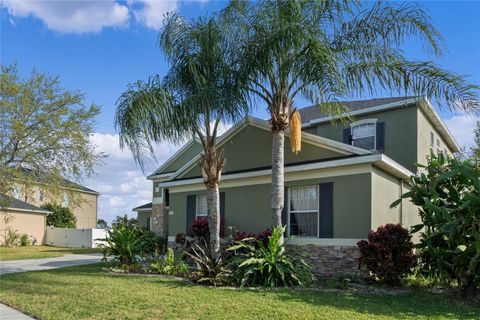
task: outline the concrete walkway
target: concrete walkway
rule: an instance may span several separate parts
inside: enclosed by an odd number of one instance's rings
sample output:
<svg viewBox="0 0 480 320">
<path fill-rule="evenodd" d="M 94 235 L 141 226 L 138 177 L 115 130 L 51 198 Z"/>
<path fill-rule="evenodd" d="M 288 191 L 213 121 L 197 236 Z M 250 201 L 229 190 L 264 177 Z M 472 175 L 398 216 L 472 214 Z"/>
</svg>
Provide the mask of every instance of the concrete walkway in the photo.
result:
<svg viewBox="0 0 480 320">
<path fill-rule="evenodd" d="M 34 320 L 34 318 L 24 314 L 17 310 L 7 306 L 0 303 L 0 319 L 5 320 Z"/>
<path fill-rule="evenodd" d="M 100 263 L 103 255 L 100 253 L 93 253 L 91 254 L 68 254 L 61 257 L 37 259 L 6 261 L 0 261 L 0 275 L 13 273 L 33 271 L 48 270 L 65 267 L 82 265 Z"/>
</svg>

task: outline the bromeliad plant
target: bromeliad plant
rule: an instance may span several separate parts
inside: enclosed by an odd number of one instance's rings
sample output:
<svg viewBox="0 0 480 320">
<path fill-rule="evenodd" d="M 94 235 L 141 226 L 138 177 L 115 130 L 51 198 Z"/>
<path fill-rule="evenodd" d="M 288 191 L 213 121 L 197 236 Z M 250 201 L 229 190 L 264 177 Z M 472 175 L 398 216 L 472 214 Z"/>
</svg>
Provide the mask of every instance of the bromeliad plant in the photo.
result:
<svg viewBox="0 0 480 320">
<path fill-rule="evenodd" d="M 417 253 L 421 260 L 421 270 L 429 276 L 449 283 L 453 280 L 457 280 L 463 292 L 469 296 L 480 290 L 480 170 L 471 161 L 450 158 L 442 154 L 436 155 L 432 153 L 429 158 L 426 166 L 419 165 L 422 169 L 419 174 L 411 178 L 412 190 L 402 195 L 402 199 L 397 200 L 392 206 L 398 205 L 404 197 L 420 208 L 419 212 L 422 223 L 412 227 L 412 232 L 420 232 L 420 242 L 417 246 Z"/>
<path fill-rule="evenodd" d="M 253 238 L 245 238 L 226 250 L 235 253 L 229 268 L 233 271 L 232 277 L 241 287 L 248 286 L 281 287 L 296 286 L 304 286 L 315 279 L 311 272 L 311 268 L 303 259 L 296 257 L 295 261 L 288 256 L 285 248 L 288 240 L 282 241 L 282 235 L 286 227 L 278 228 L 273 229 L 271 236 L 268 237 L 268 241 L 266 245 L 260 240 Z"/>
</svg>

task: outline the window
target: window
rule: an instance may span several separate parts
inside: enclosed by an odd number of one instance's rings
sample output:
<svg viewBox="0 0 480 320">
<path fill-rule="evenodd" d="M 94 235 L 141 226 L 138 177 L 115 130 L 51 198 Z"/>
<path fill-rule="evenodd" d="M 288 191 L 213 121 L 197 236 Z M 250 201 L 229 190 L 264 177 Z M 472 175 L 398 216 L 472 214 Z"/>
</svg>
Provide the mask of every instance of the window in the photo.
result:
<svg viewBox="0 0 480 320">
<path fill-rule="evenodd" d="M 436 143 L 437 141 L 436 146 L 437 144 L 437 154 L 443 153 L 442 152 L 442 151 L 440 147 L 440 141 L 437 137 Z"/>
<path fill-rule="evenodd" d="M 319 187 L 315 185 L 313 186 L 306 186 L 290 188 L 289 191 L 289 227 L 290 235 L 303 236 L 318 237 L 319 223 Z"/>
<path fill-rule="evenodd" d="M 430 146 L 433 150 L 435 142 L 434 134 L 435 133 L 431 132 L 430 137 L 431 138 L 430 141 Z"/>
<path fill-rule="evenodd" d="M 44 200 L 44 192 L 45 191 L 41 190 L 39 192 L 39 201 L 43 202 Z"/>
<path fill-rule="evenodd" d="M 205 195 L 200 195 L 196 197 L 196 216 L 206 217 L 208 212 L 207 207 L 207 196 Z"/>
<path fill-rule="evenodd" d="M 63 196 L 62 207 L 67 208 L 69 205 L 69 199 L 68 194 L 64 193 L 66 194 L 63 194 Z"/>
<path fill-rule="evenodd" d="M 365 120 L 358 121 L 351 124 L 351 133 L 353 141 L 353 145 L 364 149 L 371 150 L 376 150 L 376 125 L 377 119 L 367 119 Z"/>
<path fill-rule="evenodd" d="M 18 200 L 20 199 L 20 190 L 19 188 L 15 186 L 14 188 L 13 186 L 12 195 L 13 197 Z"/>
</svg>

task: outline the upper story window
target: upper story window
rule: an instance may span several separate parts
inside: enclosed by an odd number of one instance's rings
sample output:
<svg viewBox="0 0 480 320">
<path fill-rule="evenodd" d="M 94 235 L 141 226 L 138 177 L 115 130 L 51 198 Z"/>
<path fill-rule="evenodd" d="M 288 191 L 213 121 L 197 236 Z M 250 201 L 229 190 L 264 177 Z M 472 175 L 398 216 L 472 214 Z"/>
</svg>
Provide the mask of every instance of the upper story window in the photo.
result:
<svg viewBox="0 0 480 320">
<path fill-rule="evenodd" d="M 12 191 L 12 195 L 15 199 L 20 200 L 20 189 L 16 186 L 14 186 Z"/>
<path fill-rule="evenodd" d="M 69 205 L 69 199 L 68 194 L 64 193 L 66 194 L 63 194 L 62 207 L 63 207 L 67 208 Z"/>
<path fill-rule="evenodd" d="M 44 192 L 45 191 L 41 190 L 39 192 L 39 201 L 43 202 L 44 200 Z"/>
<path fill-rule="evenodd" d="M 440 140 L 438 137 L 436 141 L 437 154 L 443 153 L 442 152 L 440 145 Z"/>
<path fill-rule="evenodd" d="M 290 235 L 302 236 L 319 237 L 319 188 L 317 184 L 312 186 L 306 186 L 289 188 L 289 225 Z"/>
<path fill-rule="evenodd" d="M 196 216 L 199 217 L 206 217 L 208 213 L 207 206 L 207 196 L 205 195 L 198 195 L 196 198 Z"/>
<path fill-rule="evenodd" d="M 376 142 L 377 138 L 376 135 L 377 119 L 366 119 L 364 120 L 358 121 L 351 124 L 352 145 L 365 149 L 370 150 L 376 150 Z"/>
<path fill-rule="evenodd" d="M 432 131 L 430 134 L 430 146 L 433 150 L 435 143 L 434 133 Z"/>
</svg>

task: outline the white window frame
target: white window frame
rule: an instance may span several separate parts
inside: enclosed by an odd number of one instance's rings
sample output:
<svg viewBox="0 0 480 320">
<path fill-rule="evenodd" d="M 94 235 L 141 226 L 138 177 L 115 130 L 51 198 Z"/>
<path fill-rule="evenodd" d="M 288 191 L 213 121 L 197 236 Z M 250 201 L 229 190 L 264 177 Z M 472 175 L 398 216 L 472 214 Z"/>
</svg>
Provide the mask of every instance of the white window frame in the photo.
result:
<svg viewBox="0 0 480 320">
<path fill-rule="evenodd" d="M 195 217 L 207 217 L 208 215 L 208 204 L 207 195 L 197 195 L 196 198 L 195 215 Z M 206 211 L 205 214 L 198 214 L 199 210 L 199 200 L 201 197 L 206 199 L 204 200 L 207 201 Z"/>
<path fill-rule="evenodd" d="M 291 232 L 290 228 L 291 220 L 290 218 L 291 214 L 291 207 L 290 203 L 291 195 L 291 190 L 296 188 L 307 187 L 315 187 L 317 192 L 318 200 L 317 198 L 318 207 L 316 211 L 317 213 L 317 233 L 316 238 L 319 238 L 320 234 L 319 235 L 320 225 L 320 207 L 319 203 L 320 195 L 319 185 L 315 185 L 305 185 L 290 187 L 288 188 L 287 203 L 287 207 L 289 208 L 285 208 L 287 211 L 287 232 L 288 236 L 291 236 Z M 308 210 L 304 211 L 296 210 L 292 212 L 294 213 L 299 212 L 309 212 L 307 213 L 316 212 L 313 210 Z M 310 238 L 313 236 L 301 236 L 295 235 L 295 237 L 304 238 Z"/>
<path fill-rule="evenodd" d="M 12 191 L 12 195 L 14 199 L 20 200 L 20 198 L 21 192 L 19 187 L 15 186 L 14 186 Z"/>
<path fill-rule="evenodd" d="M 61 206 L 65 208 L 68 208 L 70 204 L 70 200 L 68 195 L 69 194 L 65 193 L 64 192 L 62 201 Z"/>
<path fill-rule="evenodd" d="M 355 137 L 353 133 L 353 129 L 356 127 L 363 125 L 369 124 L 373 124 L 374 128 L 374 135 L 373 133 L 374 141 L 374 148 L 369 150 L 372 151 L 376 151 L 377 149 L 377 126 L 376 126 L 378 119 L 365 119 L 357 121 L 356 121 L 350 124 L 350 133 L 353 138 L 353 146 L 355 146 Z M 361 137 L 364 138 L 369 137 L 371 136 L 367 136 L 365 137 Z"/>
</svg>

